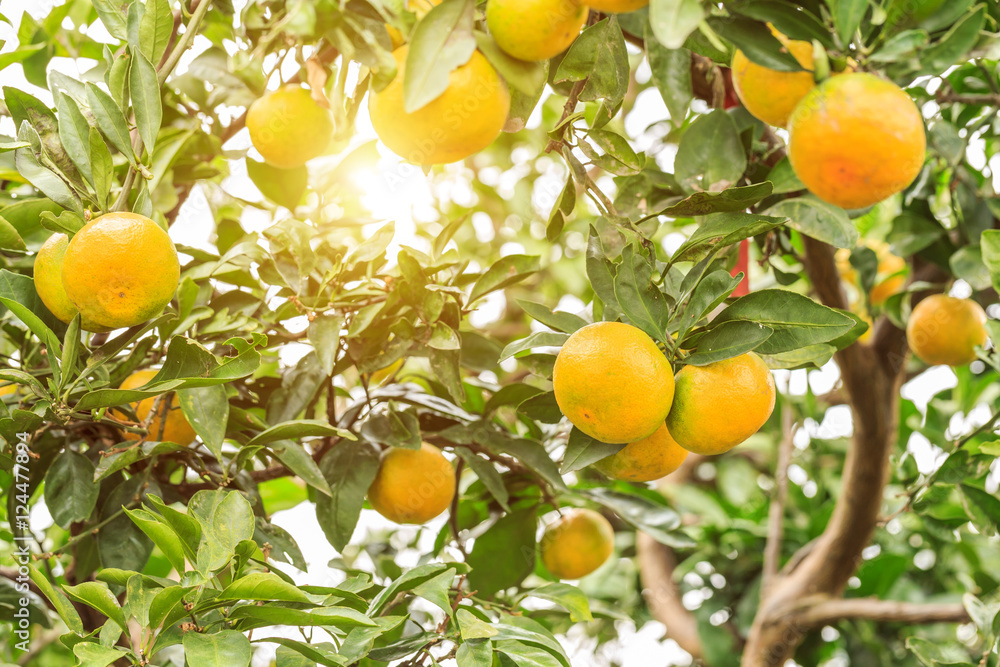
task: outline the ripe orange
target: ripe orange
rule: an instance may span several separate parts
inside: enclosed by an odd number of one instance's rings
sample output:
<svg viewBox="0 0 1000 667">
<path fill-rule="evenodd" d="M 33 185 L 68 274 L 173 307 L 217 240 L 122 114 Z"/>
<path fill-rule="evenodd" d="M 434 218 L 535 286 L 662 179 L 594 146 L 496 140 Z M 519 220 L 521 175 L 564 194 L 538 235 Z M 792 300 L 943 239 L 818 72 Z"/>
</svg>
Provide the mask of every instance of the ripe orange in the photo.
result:
<svg viewBox="0 0 1000 667">
<path fill-rule="evenodd" d="M 403 101 L 403 86 L 407 46 L 393 52 L 398 68 L 397 75 L 384 90 L 370 95 L 369 102 L 370 118 L 377 135 L 388 148 L 407 161 L 418 164 L 441 164 L 461 160 L 489 146 L 499 134 L 505 123 L 510 104 L 510 95 L 505 83 L 480 51 L 475 51 L 468 63 L 450 72 L 448 88 L 438 97 L 413 113 L 405 113 Z"/>
<path fill-rule="evenodd" d="M 424 443 L 419 450 L 391 448 L 383 455 L 377 475 L 368 490 L 368 500 L 378 513 L 396 523 L 422 524 L 439 515 L 448 508 L 456 492 L 455 472 L 453 466 L 435 446 Z"/>
<path fill-rule="evenodd" d="M 616 322 L 599 322 L 581 328 L 566 341 L 558 355 L 553 369 L 553 384 L 556 401 L 562 413 L 581 431 L 602 442 L 618 444 L 635 442 L 651 435 L 662 425 L 671 407 L 674 395 L 674 379 L 669 362 L 650 337 L 635 326 Z"/>
<path fill-rule="evenodd" d="M 790 72 L 772 70 L 749 60 L 741 50 L 735 52 L 732 63 L 732 76 L 733 86 L 744 107 L 754 116 L 766 123 L 785 128 L 790 116 L 798 103 L 816 86 L 813 73 L 813 48 L 810 42 L 789 39 L 784 35 L 772 29 L 775 36 L 787 49 L 806 71 Z"/>
<path fill-rule="evenodd" d="M 614 543 L 614 532 L 610 523 L 600 513 L 587 509 L 573 509 L 563 513 L 559 519 L 546 527 L 540 545 L 541 557 L 544 565 L 549 572 L 560 579 L 579 579 L 598 569 L 612 554 Z"/>
<path fill-rule="evenodd" d="M 62 269 L 65 253 L 69 243 L 68 235 L 55 232 L 43 245 L 37 254 L 34 263 L 34 280 L 37 293 L 50 312 L 62 322 L 70 323 L 79 311 L 69 300 L 62 282 Z M 85 330 L 93 332 L 106 332 L 112 329 L 97 325 L 85 319 L 81 319 L 81 327 Z"/>
<path fill-rule="evenodd" d="M 0 397 L 8 395 L 16 394 L 20 386 L 16 384 L 8 384 L 0 387 Z"/>
<path fill-rule="evenodd" d="M 677 374 L 675 399 L 666 423 L 670 432 L 678 443 L 688 451 L 704 455 L 716 455 L 728 451 L 754 434 L 766 422 L 774 408 L 776 396 L 774 381 L 770 371 L 761 358 L 752 351 L 739 356 L 700 367 L 686 366 Z"/>
<path fill-rule="evenodd" d="M 651 436 L 629 444 L 618 452 L 595 463 L 594 467 L 602 473 L 612 479 L 636 482 L 645 482 L 659 479 L 677 470 L 687 457 L 689 452 L 681 447 L 672 437 L 665 425 L 661 425 Z"/>
<path fill-rule="evenodd" d="M 648 5 L 651 0 L 584 0 L 584 3 L 590 8 L 605 13 L 626 13 L 636 11 Z"/>
<path fill-rule="evenodd" d="M 906 332 L 909 347 L 917 357 L 929 365 L 963 366 L 976 359 L 975 347 L 984 345 L 987 339 L 987 332 L 984 325 L 988 317 L 980 305 L 974 301 L 937 294 L 928 297 L 919 302 L 913 310 L 907 323 Z"/>
<path fill-rule="evenodd" d="M 90 221 L 69 242 L 63 261 L 62 280 L 68 300 L 81 312 L 83 320 L 111 329 L 133 326 L 145 322 L 162 311 L 174 296 L 179 283 L 180 268 L 176 250 L 167 233 L 151 219 L 135 213 L 117 212 L 103 215 Z"/>
<path fill-rule="evenodd" d="M 313 99 L 309 91 L 297 85 L 289 85 L 276 91 L 266 94 L 251 105 L 247 112 L 246 123 L 253 145 L 261 154 L 267 163 L 279 168 L 295 168 L 324 153 L 331 139 L 334 127 L 330 114 Z"/>
<path fill-rule="evenodd" d="M 547 60 L 565 51 L 576 38 L 587 19 L 589 12 L 588 8 L 576 0 L 489 0 L 486 10 L 487 26 L 500 48 L 513 57 L 527 61 Z"/>
<path fill-rule="evenodd" d="M 903 190 L 916 178 L 924 162 L 926 143 L 922 115 L 909 96 L 894 84 L 867 73 L 845 73 L 828 79 L 809 93 L 797 106 L 789 121 L 789 158 L 797 177 L 818 197 L 837 206 L 852 209 L 873 205 Z"/>
<path fill-rule="evenodd" d="M 142 400 L 132 406 L 140 422 L 144 422 L 155 406 L 158 412 L 149 422 L 146 440 L 172 442 L 183 445 L 191 443 L 196 438 L 196 433 L 182 412 L 176 393 L 171 392 L 159 398 L 151 397 Z M 159 372 L 153 368 L 137 371 L 124 380 L 119 388 L 125 390 L 135 389 L 146 385 Z M 126 440 L 140 440 L 140 434 L 126 432 L 125 436 Z"/>
</svg>

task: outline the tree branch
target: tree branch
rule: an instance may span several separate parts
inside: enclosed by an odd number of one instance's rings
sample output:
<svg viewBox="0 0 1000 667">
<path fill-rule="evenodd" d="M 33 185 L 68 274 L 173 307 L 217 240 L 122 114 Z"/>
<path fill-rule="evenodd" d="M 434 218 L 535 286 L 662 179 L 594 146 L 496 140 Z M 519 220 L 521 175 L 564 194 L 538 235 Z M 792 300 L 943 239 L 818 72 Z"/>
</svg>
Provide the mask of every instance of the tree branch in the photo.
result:
<svg viewBox="0 0 1000 667">
<path fill-rule="evenodd" d="M 767 539 L 764 552 L 762 577 L 761 596 L 765 596 L 778 571 L 783 537 L 784 513 L 788 492 L 788 469 L 790 465 L 796 429 L 796 425 L 793 421 L 793 412 L 791 407 L 784 405 L 782 409 L 781 419 L 783 436 L 778 448 L 778 458 L 775 479 L 776 487 L 775 494 L 769 508 Z"/>
<path fill-rule="evenodd" d="M 636 540 L 637 557 L 643 589 L 643 594 L 650 611 L 655 618 L 666 626 L 666 635 L 696 659 L 703 657 L 703 649 L 695 618 L 683 605 L 679 588 L 673 578 L 677 560 L 673 550 L 665 545 L 661 544 L 645 533 L 637 531 Z"/>
<path fill-rule="evenodd" d="M 797 617 L 797 622 L 813 627 L 823 626 L 847 619 L 861 619 L 879 622 L 917 623 L 967 623 L 970 619 L 963 605 L 959 603 L 914 603 L 895 601 L 886 601 L 875 598 L 855 598 L 853 599 L 832 599 L 812 605 Z"/>
</svg>

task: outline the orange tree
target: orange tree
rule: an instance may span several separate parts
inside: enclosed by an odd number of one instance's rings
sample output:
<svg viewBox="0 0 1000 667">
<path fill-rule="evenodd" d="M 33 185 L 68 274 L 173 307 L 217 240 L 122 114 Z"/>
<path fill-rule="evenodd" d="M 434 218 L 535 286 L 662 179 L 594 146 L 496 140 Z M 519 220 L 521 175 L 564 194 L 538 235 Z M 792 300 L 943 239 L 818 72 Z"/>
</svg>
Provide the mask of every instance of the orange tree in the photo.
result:
<svg viewBox="0 0 1000 667">
<path fill-rule="evenodd" d="M 986 314 L 1000 281 L 995 182 L 999 96 L 996 1 L 879 0 L 576 2 L 333 0 L 130 0 L 67 0 L 41 18 L 25 12 L 0 62 L 31 85 L 2 89 L 14 133 L 0 142 L 0 357 L 0 478 L 3 488 L 3 661 L 27 664 L 247 666 L 256 647 L 270 645 L 278 665 L 569 665 L 564 637 L 582 632 L 614 655 L 617 622 L 660 620 L 675 643 L 702 665 L 949 665 L 996 665 L 999 501 L 988 475 L 997 453 L 997 330 Z M 401 234 L 358 189 L 375 178 L 381 199 L 408 198 L 414 180 L 428 187 L 411 234 Z M 295 572 L 310 570 L 299 544 L 322 539 L 339 553 L 326 584 L 296 585 Z M 770 375 L 821 366 L 838 381 L 820 396 Z M 323 533 L 289 534 L 272 515 L 307 502 Z M 371 529 L 365 503 L 392 521 L 427 526 Z M 950 385 L 923 373 L 930 363 L 954 364 Z M 261 197 L 234 186 L 245 168 Z M 933 389 L 919 403 L 901 385 Z M 370 122 L 385 148 L 362 140 Z M 914 456 L 917 442 L 937 456 Z"/>
</svg>

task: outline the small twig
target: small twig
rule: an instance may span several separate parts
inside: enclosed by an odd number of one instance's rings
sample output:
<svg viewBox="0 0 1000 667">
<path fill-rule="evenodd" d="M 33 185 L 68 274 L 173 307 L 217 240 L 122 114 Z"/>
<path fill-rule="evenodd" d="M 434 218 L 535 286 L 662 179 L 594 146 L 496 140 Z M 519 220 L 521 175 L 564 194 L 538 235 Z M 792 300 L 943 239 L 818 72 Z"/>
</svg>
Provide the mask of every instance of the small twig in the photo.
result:
<svg viewBox="0 0 1000 667">
<path fill-rule="evenodd" d="M 797 425 L 793 420 L 793 411 L 790 406 L 784 405 L 781 412 L 782 432 L 782 439 L 778 447 L 778 459 L 775 477 L 776 491 L 769 508 L 767 537 L 763 559 L 761 594 L 763 599 L 777 574 L 784 532 L 783 528 L 784 512 L 788 494 L 788 469 L 790 465 Z"/>
<path fill-rule="evenodd" d="M 468 554 L 462 541 L 460 535 L 460 530 L 458 524 L 458 506 L 460 495 L 458 491 L 459 485 L 465 462 L 460 457 L 458 459 L 455 471 L 456 491 L 452 499 L 449 514 L 449 523 L 456 546 L 466 559 L 468 559 Z"/>
</svg>

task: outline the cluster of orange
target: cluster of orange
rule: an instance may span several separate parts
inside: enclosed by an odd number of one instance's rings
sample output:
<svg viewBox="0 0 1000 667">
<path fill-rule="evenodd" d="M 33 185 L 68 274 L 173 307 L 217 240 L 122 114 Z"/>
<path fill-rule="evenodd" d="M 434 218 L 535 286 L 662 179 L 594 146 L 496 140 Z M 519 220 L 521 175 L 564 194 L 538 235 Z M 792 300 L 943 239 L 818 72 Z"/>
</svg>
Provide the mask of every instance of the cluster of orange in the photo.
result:
<svg viewBox="0 0 1000 667">
<path fill-rule="evenodd" d="M 370 118 L 377 135 L 387 147 L 410 163 L 430 165 L 457 162 L 491 145 L 507 123 L 511 100 L 507 84 L 482 52 L 475 50 L 467 63 L 450 72 L 447 88 L 437 97 L 417 110 L 408 113 L 404 104 L 405 71 L 408 53 L 407 38 L 397 28 L 387 25 L 398 74 L 383 90 L 371 93 L 368 103 Z M 498 46 L 511 57 L 528 62 L 547 60 L 565 51 L 578 36 L 592 9 L 606 13 L 632 12 L 650 3 L 645 0 L 489 0 L 486 10 L 486 23 Z M 312 99 L 309 92 L 298 86 L 290 86 L 263 96 L 249 108 L 246 123 L 254 146 L 269 164 L 281 168 L 299 167 L 325 151 L 334 130 L 327 111 Z M 441 0 L 411 0 L 409 9 L 421 19 Z"/>
<path fill-rule="evenodd" d="M 179 285 L 180 267 L 176 250 L 166 231 L 150 218 L 134 213 L 116 212 L 95 218 L 83 226 L 70 240 L 66 234 L 54 233 L 37 253 L 34 264 L 35 288 L 45 305 L 59 320 L 69 323 L 79 312 L 83 330 L 105 332 L 144 323 L 160 312 L 172 299 Z"/>
<path fill-rule="evenodd" d="M 924 162 L 926 142 L 922 116 L 912 99 L 896 85 L 868 73 L 848 71 L 829 77 L 818 85 L 814 79 L 813 48 L 808 42 L 791 40 L 774 30 L 776 36 L 804 69 L 798 72 L 775 71 L 750 61 L 742 52 L 737 51 L 732 64 L 734 88 L 743 104 L 752 115 L 767 123 L 789 129 L 789 159 L 796 174 L 805 186 L 822 200 L 847 209 L 855 209 L 873 205 L 902 190 L 916 179 Z"/>
</svg>

